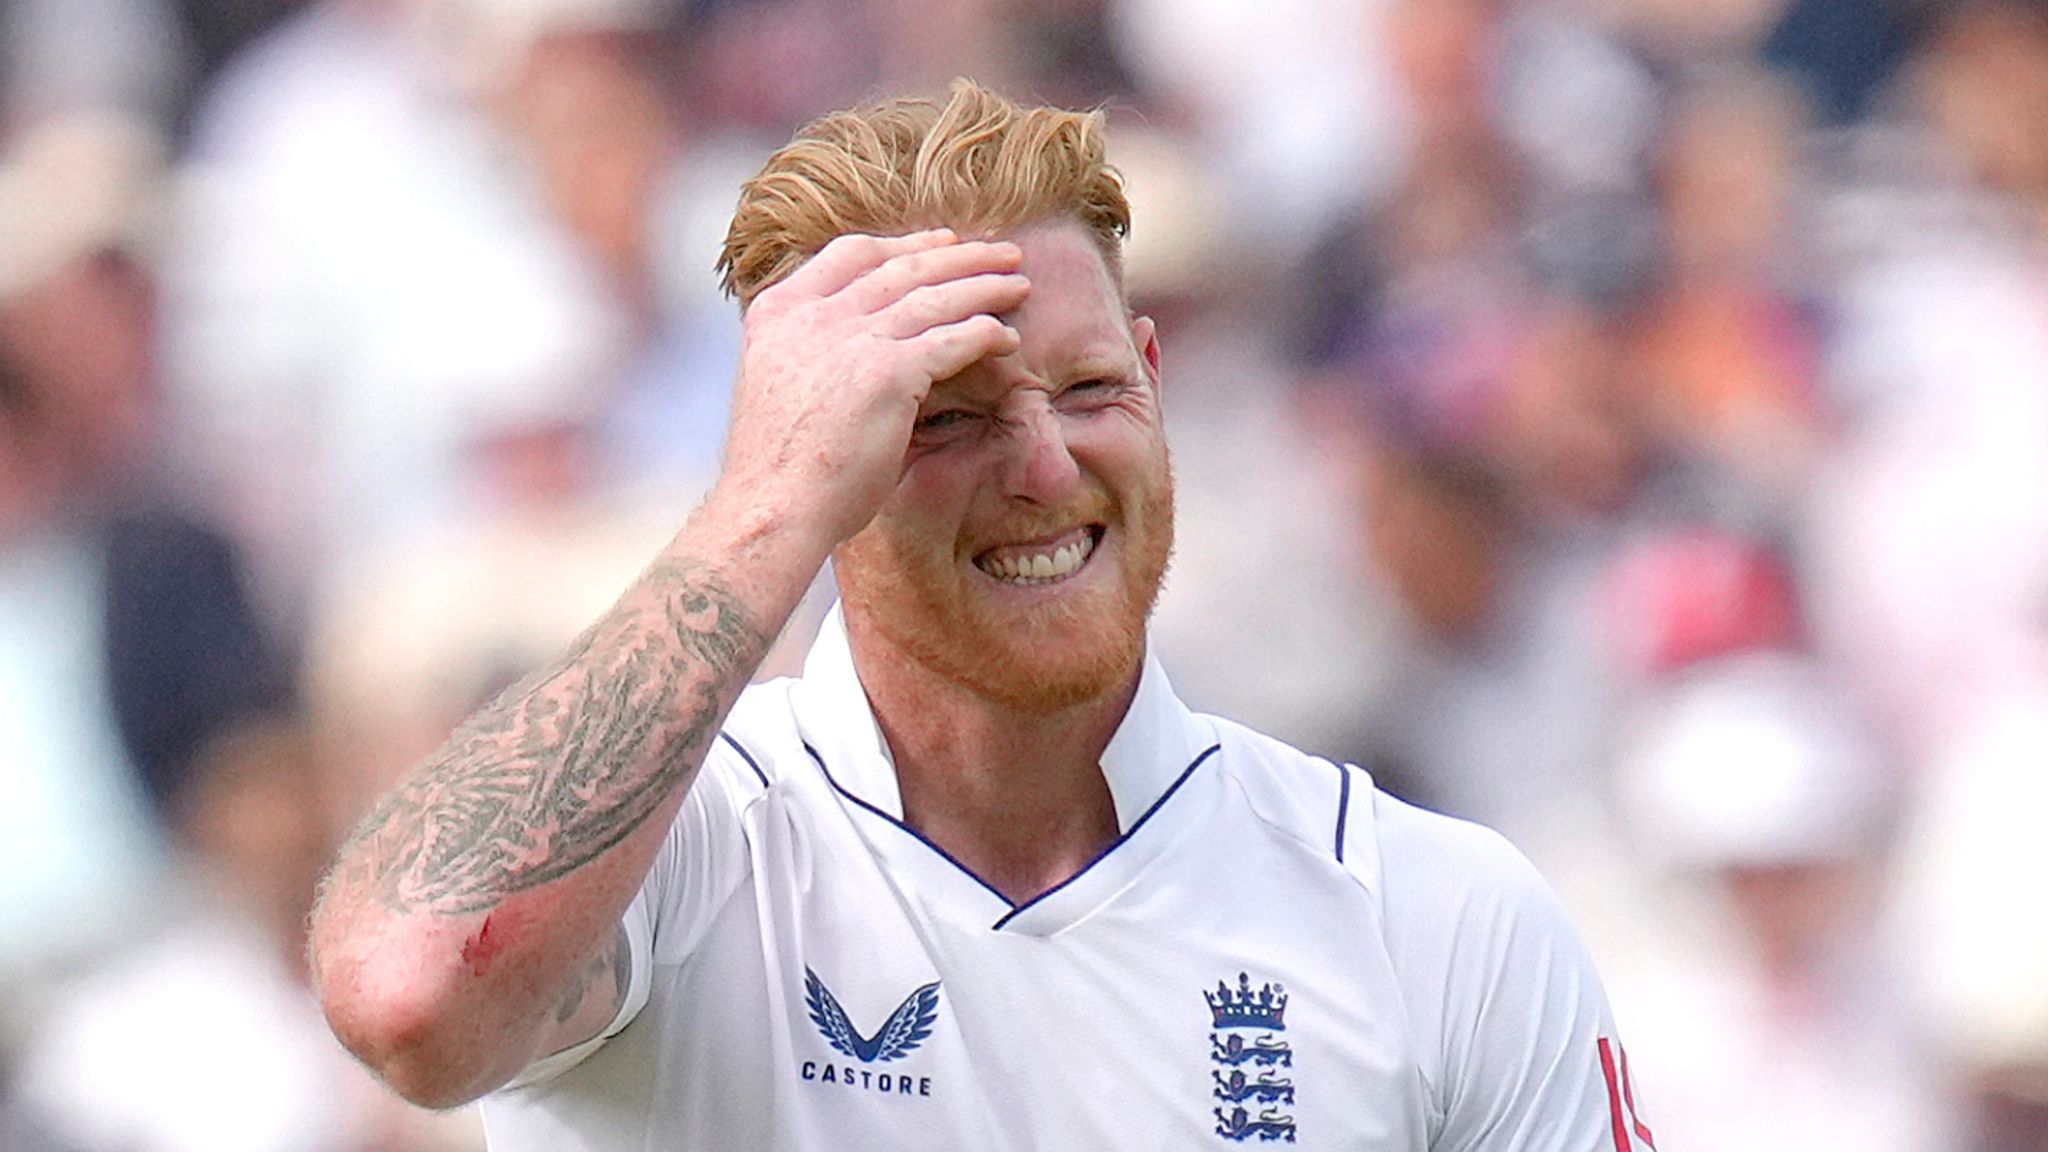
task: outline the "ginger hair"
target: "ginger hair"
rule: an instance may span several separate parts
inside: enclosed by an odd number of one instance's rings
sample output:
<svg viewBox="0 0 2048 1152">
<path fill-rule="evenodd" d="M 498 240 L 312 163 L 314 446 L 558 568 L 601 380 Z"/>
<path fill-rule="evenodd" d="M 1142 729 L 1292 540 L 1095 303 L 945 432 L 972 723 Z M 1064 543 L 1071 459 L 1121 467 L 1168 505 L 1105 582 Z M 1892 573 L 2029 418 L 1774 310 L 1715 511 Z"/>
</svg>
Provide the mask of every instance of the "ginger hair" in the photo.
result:
<svg viewBox="0 0 2048 1152">
<path fill-rule="evenodd" d="M 725 289 L 745 308 L 764 290 L 783 279 L 837 236 L 853 233 L 896 235 L 931 227 L 950 227 L 966 236 L 993 236 L 1064 216 L 1081 224 L 1093 238 L 1115 280 L 1121 284 L 1121 247 L 1130 227 L 1130 210 L 1119 173 L 1106 162 L 1102 112 L 1021 106 L 968 80 L 955 80 L 946 103 L 906 98 L 827 115 L 808 124 L 744 186 L 717 265 Z"/>
</svg>

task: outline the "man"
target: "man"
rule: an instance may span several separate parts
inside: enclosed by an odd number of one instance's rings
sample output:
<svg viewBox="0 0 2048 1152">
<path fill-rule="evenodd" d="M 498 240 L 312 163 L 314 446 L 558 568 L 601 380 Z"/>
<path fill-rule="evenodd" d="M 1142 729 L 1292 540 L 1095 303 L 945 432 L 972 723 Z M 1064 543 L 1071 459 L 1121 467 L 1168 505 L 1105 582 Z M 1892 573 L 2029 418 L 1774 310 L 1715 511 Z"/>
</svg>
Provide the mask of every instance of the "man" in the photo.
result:
<svg viewBox="0 0 2048 1152">
<path fill-rule="evenodd" d="M 1646 1147 L 1601 989 L 1568 925 L 1527 865 L 1494 834 L 1414 810 L 1374 791 L 1368 777 L 1183 707 L 1146 651 L 1144 625 L 1170 551 L 1172 510 L 1156 331 L 1123 307 L 1117 257 L 1129 210 L 1101 149 L 1100 116 L 1021 108 L 964 84 L 945 106 L 897 102 L 815 123 L 744 189 L 723 263 L 745 311 L 745 339 L 724 472 L 713 492 L 638 584 L 557 663 L 469 720 L 437 757 L 379 805 L 341 855 L 313 923 L 313 952 L 329 1017 L 342 1039 L 406 1096 L 436 1106 L 480 1097 L 496 1149 L 1184 1148 L 1255 1139 L 1330 1148 L 1593 1149 Z M 828 554 L 843 597 L 800 678 L 741 688 Z"/>
</svg>

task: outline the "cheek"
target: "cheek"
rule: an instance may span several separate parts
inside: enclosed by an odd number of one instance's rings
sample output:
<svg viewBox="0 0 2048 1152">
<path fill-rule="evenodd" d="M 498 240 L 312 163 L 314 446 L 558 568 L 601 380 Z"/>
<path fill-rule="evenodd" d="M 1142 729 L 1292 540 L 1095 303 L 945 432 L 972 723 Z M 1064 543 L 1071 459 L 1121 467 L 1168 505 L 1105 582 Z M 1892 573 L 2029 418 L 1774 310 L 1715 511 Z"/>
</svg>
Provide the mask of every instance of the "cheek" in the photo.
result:
<svg viewBox="0 0 2048 1152">
<path fill-rule="evenodd" d="M 983 464 L 971 453 L 934 453 L 908 464 L 893 494 L 878 513 L 876 523 L 885 526 L 891 536 L 926 547 L 936 542 L 953 540 L 974 506 L 974 501 L 989 485 L 983 483 Z"/>
<path fill-rule="evenodd" d="M 1154 489 L 1163 484 L 1167 466 L 1164 442 L 1154 429 L 1116 411 L 1108 411 L 1092 417 L 1068 421 L 1068 448 L 1082 468 L 1098 477 L 1113 490 Z"/>
</svg>

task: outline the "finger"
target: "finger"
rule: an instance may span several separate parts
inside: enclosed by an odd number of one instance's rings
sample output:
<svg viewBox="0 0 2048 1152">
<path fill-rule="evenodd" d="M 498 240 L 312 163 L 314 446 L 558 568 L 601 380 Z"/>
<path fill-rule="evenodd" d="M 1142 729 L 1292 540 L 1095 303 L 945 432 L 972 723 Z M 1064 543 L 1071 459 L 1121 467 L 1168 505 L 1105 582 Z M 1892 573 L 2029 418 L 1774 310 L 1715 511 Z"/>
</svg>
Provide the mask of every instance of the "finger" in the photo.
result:
<svg viewBox="0 0 2048 1152">
<path fill-rule="evenodd" d="M 893 257 L 855 279 L 843 292 L 860 312 L 876 312 L 888 307 L 912 292 L 926 286 L 980 274 L 1014 272 L 1022 263 L 1021 247 L 1008 241 L 968 241 L 901 254 Z"/>
<path fill-rule="evenodd" d="M 886 332 L 900 339 L 913 338 L 930 329 L 955 323 L 979 313 L 1002 314 L 1016 309 L 1030 292 L 1030 281 L 1018 273 L 986 273 L 919 287 L 879 314 Z"/>
<path fill-rule="evenodd" d="M 907 342 L 917 353 L 921 369 L 934 382 L 949 379 L 981 359 L 1015 353 L 1022 343 L 1016 329 L 986 312 L 949 324 L 932 327 Z"/>
<path fill-rule="evenodd" d="M 837 293 L 858 278 L 895 256 L 957 243 L 957 236 L 951 229 L 939 228 L 897 236 L 876 236 L 864 234 L 846 234 L 835 238 L 782 282 L 788 294 L 822 297 Z"/>
</svg>

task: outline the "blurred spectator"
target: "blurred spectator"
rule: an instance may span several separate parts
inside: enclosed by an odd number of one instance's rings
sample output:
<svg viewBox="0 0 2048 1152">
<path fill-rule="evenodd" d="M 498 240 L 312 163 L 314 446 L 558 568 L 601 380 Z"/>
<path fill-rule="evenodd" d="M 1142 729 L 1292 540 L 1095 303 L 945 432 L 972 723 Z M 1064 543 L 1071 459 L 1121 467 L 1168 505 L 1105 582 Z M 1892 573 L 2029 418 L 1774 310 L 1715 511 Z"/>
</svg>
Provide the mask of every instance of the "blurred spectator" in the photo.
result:
<svg viewBox="0 0 2048 1152">
<path fill-rule="evenodd" d="M 77 117 L 38 124 L 11 143 L 0 183 L 0 476 L 0 660 L 0 754 L 17 792 L 0 810 L 0 977 L 64 957 L 126 927 L 158 865 L 155 818 L 209 744 L 285 702 L 288 684 L 250 606 L 231 545 L 162 501 L 149 434 L 157 413 L 152 282 L 135 232 L 154 177 L 148 135 L 124 118 Z"/>
<path fill-rule="evenodd" d="M 2042 258 L 2039 205 L 2026 199 L 2035 182 L 2038 95 L 2048 83 L 2048 37 L 2039 18 L 2009 4 L 1987 4 L 1960 11 L 1909 72 L 1899 138 L 1846 195 L 1838 226 L 1854 256 L 1838 289 L 1839 323 L 1830 372 L 1850 421 L 1809 492 L 1816 621 L 1825 650 L 1843 662 L 1917 759 L 1943 743 L 1978 700 L 2030 670 L 2040 648 L 2038 627 L 2048 584 L 2048 325 L 2048 265 Z"/>
<path fill-rule="evenodd" d="M 695 128 L 685 120 L 682 86 L 672 78 L 683 52 L 659 4 L 633 0 L 593 5 L 582 0 L 523 0 L 521 33 L 499 51 L 504 61 L 486 85 L 483 100 L 535 181 L 553 221 L 588 259 L 625 324 L 615 376 L 591 381 L 585 401 L 600 441 L 592 446 L 600 486 L 633 488 L 651 499 L 692 500 L 715 476 L 738 341 L 737 311 L 713 287 L 709 272 L 721 241 L 732 189 L 719 165 L 700 163 Z"/>
<path fill-rule="evenodd" d="M 2048 915 L 2037 886 L 2048 870 L 2048 839 L 2042 836 L 2038 821 L 2048 796 L 2048 678 L 2035 675 L 1983 696 L 1946 746 L 1936 751 L 1900 863 L 1900 936 L 1914 947 L 1919 1006 L 1945 1052 L 1945 1070 L 1963 1104 L 1972 1152 L 2011 1152 L 2048 1147 Z"/>
<path fill-rule="evenodd" d="M 1808 302 L 1812 256 L 1796 230 L 1802 221 L 1798 167 L 1804 115 L 1795 92 L 1755 71 L 1722 71 L 1689 86 L 1676 104 L 1660 157 L 1659 174 L 1665 235 L 1662 283 L 1638 322 L 1632 354 L 1647 416 L 1662 452 L 1741 489 L 1741 498 L 1781 508 L 1798 495 L 1825 433 L 1819 370 L 1822 330 Z"/>
<path fill-rule="evenodd" d="M 368 551 L 441 521 L 464 506 L 459 463 L 470 425 L 540 394 L 586 392 L 605 379 L 618 348 L 619 318 L 596 271 L 556 228 L 461 83 L 494 62 L 486 27 L 465 38 L 458 20 L 426 21 L 413 0 L 327 0 L 288 20 L 231 66 L 198 111 L 190 175 L 194 196 L 172 307 L 177 426 L 186 457 L 241 538 L 254 548 L 265 583 L 289 619 L 297 620 Z"/>
<path fill-rule="evenodd" d="M 1152 638 L 1173 670 L 1175 687 L 1197 708 L 1247 719 L 1307 746 L 1342 756 L 1356 743 L 1354 700 L 1388 671 L 1377 617 L 1358 601 L 1346 523 L 1349 469 L 1327 458 L 1292 402 L 1287 360 L 1266 309 L 1275 298 L 1262 261 L 1246 258 L 1226 216 L 1222 192 L 1187 137 L 1131 118 L 1112 123 L 1111 157 L 1129 180 L 1135 218 L 1147 222 L 1125 248 L 1125 279 L 1135 307 L 1158 320 L 1170 395 L 1164 406 L 1174 457 L 1177 539 L 1167 588 L 1153 620 Z"/>
<path fill-rule="evenodd" d="M 1358 462 L 1357 554 L 1373 598 L 1393 617 L 1399 639 L 1384 659 L 1402 670 L 1380 698 L 1361 701 L 1364 761 L 1419 798 L 1500 827 L 1541 859 L 1544 839 L 1566 835 L 1598 781 L 1597 762 L 1611 682 L 1595 593 L 1611 538 L 1638 490 L 1640 432 L 1620 353 L 1619 315 L 1532 261 L 1522 222 L 1524 169 L 1483 120 L 1445 122 L 1443 140 L 1421 146 L 1408 185 L 1382 212 L 1327 242 L 1303 276 L 1322 312 L 1305 344 L 1312 362 L 1305 395 L 1340 456 Z"/>
<path fill-rule="evenodd" d="M 1618 767 L 1631 846 L 1656 868 L 1623 925 L 1605 925 L 1602 945 L 1619 1010 L 1629 1012 L 1631 1052 L 1657 1089 L 1656 1132 L 1675 1147 L 1786 1150 L 1826 1147 L 1933 1152 L 1952 1130 L 1936 1107 L 1927 1046 L 1917 1041 L 1910 1008 L 1896 993 L 1901 978 L 1878 932 L 1884 841 L 1891 796 L 1886 773 L 1852 715 L 1810 662 L 1794 652 L 1737 652 L 1668 671 L 1632 712 Z"/>
<path fill-rule="evenodd" d="M 308 656 L 308 695 L 335 773 L 340 819 L 353 822 L 398 777 L 433 751 L 462 718 L 514 681 L 546 664 L 611 603 L 679 525 L 685 509 L 674 504 L 623 504 L 603 498 L 597 483 L 596 439 L 586 413 L 534 413 L 475 431 L 467 459 L 482 499 L 479 511 L 364 558 L 351 585 L 326 601 L 312 625 Z"/>
<path fill-rule="evenodd" d="M 1688 527 L 1648 537 L 1627 549 L 1611 588 L 1631 685 L 1619 714 L 1613 760 L 1622 857 L 1642 865 L 1641 876 L 1577 874 L 1568 880 L 1600 910 L 1587 924 L 1620 1004 L 1630 1014 L 1630 1051 L 1657 1091 L 1656 1132 L 1675 1147 L 1785 1149 L 1838 1145 L 1924 1152 L 1952 1146 L 1912 1007 L 1895 994 L 1903 976 L 1880 931 L 1886 856 L 1899 793 L 1894 767 L 1851 701 L 1813 656 L 1792 573 L 1774 548 L 1715 528 Z"/>
<path fill-rule="evenodd" d="M 1821 568 L 1834 595 L 1831 635 L 1917 751 L 1923 772 L 1900 871 L 1901 930 L 1917 946 L 1915 973 L 1930 1029 L 1942 1043 L 1975 1147 L 1998 1152 L 2048 1145 L 2048 1029 L 2039 990 L 2048 987 L 2048 952 L 2035 898 L 2012 887 L 2015 878 L 2039 873 L 2038 838 L 2022 815 L 2035 809 L 2041 773 L 2048 558 L 2048 268 L 2042 245 L 2048 213 L 2048 151 L 2038 126 L 2048 105 L 2048 19 L 2036 5 L 1991 1 L 1943 13 L 1905 78 L 1899 167 L 1880 171 L 1861 207 L 1885 241 L 1872 244 L 1847 297 L 1853 306 L 1844 359 L 1860 410 L 1853 438 L 1818 490 Z"/>
<path fill-rule="evenodd" d="M 1250 6 L 1232 0 L 1118 0 L 1108 18 L 1138 88 L 1160 112 L 1185 127 L 1202 152 L 1246 257 L 1274 269 L 1288 267 L 1356 203 L 1384 198 L 1399 178 L 1405 154 L 1405 117 L 1419 112 L 1400 101 L 1386 31 L 1392 0 L 1277 0 Z"/>
<path fill-rule="evenodd" d="M 435 0 L 427 11 L 456 28 L 444 42 L 467 62 L 465 99 L 527 177 L 542 211 L 535 223 L 560 235 L 619 321 L 615 359 L 580 378 L 500 393 L 450 419 L 446 483 L 461 498 L 432 518 L 394 528 L 354 549 L 350 578 L 311 605 L 310 688 L 324 743 L 336 759 L 350 815 L 435 747 L 462 715 L 557 653 L 628 584 L 715 475 L 738 333 L 735 309 L 708 287 L 717 238 L 690 231 L 702 190 L 692 132 L 670 79 L 677 48 L 660 6 L 636 1 L 527 0 L 517 5 Z"/>
<path fill-rule="evenodd" d="M 2035 988 L 2048 987 L 2048 963 L 2021 898 L 2000 883 L 2033 863 L 2010 855 L 2038 838 L 2003 827 L 2004 814 L 2024 809 L 2039 750 L 2023 734 L 2042 652 L 2041 606 L 2048 601 L 2048 339 L 2048 268 L 2041 260 L 2041 115 L 2048 86 L 2048 26 L 2033 6 L 1995 2 L 1947 8 L 1892 88 L 1883 119 L 1860 125 L 1823 158 L 1832 165 L 1813 239 L 1828 296 L 1819 406 L 1804 438 L 1813 471 L 1779 470 L 1778 490 L 1797 499 L 1818 653 L 1869 708 L 1874 730 L 1906 765 L 1905 852 L 1898 862 L 1901 963 L 1865 928 L 1851 955 L 1880 969 L 1905 1020 L 1891 1021 L 1870 1004 L 1858 1009 L 1905 1039 L 1906 1076 L 1855 1109 L 1873 1116 L 1943 1091 L 1956 1106 L 1930 1109 L 1958 1148 L 2017 1149 L 2043 1146 Z M 1732 220 L 1724 205 L 1754 203 L 1771 160 L 1707 203 Z M 1801 255 L 1799 241 L 1780 238 L 1751 248 L 1778 261 Z M 1752 139 L 1740 152 L 1782 158 L 1786 149 Z M 1716 345 L 1757 348 L 1729 332 Z M 1767 108 L 1748 120 L 1771 123 Z"/>
<path fill-rule="evenodd" d="M 472 1118 L 440 1118 L 411 1109 L 374 1082 L 333 1039 L 307 986 L 302 935 L 318 875 L 336 841 L 308 740 L 294 725 L 251 727 L 215 744 L 175 797 L 171 824 L 182 864 L 173 912 L 151 931 L 127 933 L 126 947 L 69 984 L 50 1012 L 20 1071 L 25 1109 L 82 1152 L 438 1152 L 482 1146 Z"/>
</svg>

